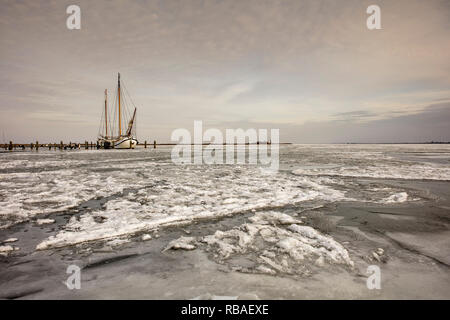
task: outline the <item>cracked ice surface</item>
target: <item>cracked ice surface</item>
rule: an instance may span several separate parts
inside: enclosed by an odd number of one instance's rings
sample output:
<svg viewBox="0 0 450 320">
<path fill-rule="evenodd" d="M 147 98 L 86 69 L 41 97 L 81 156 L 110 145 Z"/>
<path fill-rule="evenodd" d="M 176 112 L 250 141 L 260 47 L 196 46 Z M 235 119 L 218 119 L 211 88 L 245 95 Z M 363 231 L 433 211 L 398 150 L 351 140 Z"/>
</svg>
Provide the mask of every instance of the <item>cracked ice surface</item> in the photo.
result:
<svg viewBox="0 0 450 320">
<path fill-rule="evenodd" d="M 448 146 L 346 146 L 331 145 L 310 146 L 293 145 L 282 147 L 280 155 L 280 172 L 271 172 L 252 165 L 176 165 L 171 162 L 170 156 L 171 148 L 145 149 L 121 152 L 102 150 L 52 151 L 0 153 L 0 228 L 6 228 L 16 223 L 37 217 L 72 210 L 80 213 L 71 218 L 67 225 L 55 225 L 60 232 L 38 245 L 42 249 L 107 238 L 120 237 L 168 225 L 187 224 L 199 219 L 210 219 L 257 210 L 270 210 L 287 206 L 302 207 L 304 202 L 320 205 L 336 201 L 365 201 L 400 205 L 404 202 L 418 199 L 411 191 L 383 184 L 379 180 L 368 183 L 355 178 L 362 177 L 441 179 L 450 180 L 450 167 L 442 159 L 450 154 Z M 105 203 L 101 209 L 85 209 L 81 207 L 88 201 L 96 201 L 101 198 Z M 438 154 L 440 158 L 433 163 L 410 159 L 415 153 L 423 157 Z"/>
<path fill-rule="evenodd" d="M 291 175 L 276 173 L 265 174 L 256 166 L 240 166 L 182 167 L 178 166 L 162 180 L 160 172 L 155 176 L 148 173 L 147 186 L 130 193 L 126 196 L 108 201 L 103 209 L 84 214 L 79 217 L 72 217 L 69 222 L 61 232 L 38 245 L 38 249 L 63 246 L 82 242 L 121 236 L 138 232 L 155 229 L 162 226 L 176 225 L 190 223 L 195 220 L 215 218 L 267 207 L 275 207 L 298 203 L 309 200 L 335 201 L 344 198 L 344 193 L 313 181 L 314 179 L 297 177 L 293 180 Z M 103 218 L 99 223 L 97 217 Z"/>
<path fill-rule="evenodd" d="M 213 252 L 216 259 L 223 263 L 230 263 L 233 269 L 237 271 L 274 274 L 278 273 L 295 274 L 308 274 L 310 262 L 325 262 L 343 265 L 352 268 L 354 264 L 345 248 L 331 237 L 322 234 L 310 226 L 304 226 L 297 220 L 288 215 L 273 211 L 268 212 L 259 212 L 250 218 L 250 222 L 226 231 L 217 231 L 213 234 L 202 238 L 201 241 L 207 245 L 209 251 Z M 253 265 L 249 266 L 239 265 L 242 257 L 252 261 Z"/>
<path fill-rule="evenodd" d="M 322 267 L 325 263 L 343 265 L 353 269 L 354 264 L 345 248 L 330 236 L 324 235 L 310 226 L 304 226 L 301 221 L 289 215 L 275 211 L 262 211 L 255 214 L 249 218 L 249 222 L 225 231 L 218 230 L 214 234 L 201 237 L 181 237 L 170 242 L 163 251 L 175 249 L 193 250 L 202 245 L 207 251 L 213 254 L 213 258 L 220 263 L 229 265 L 232 270 L 248 273 L 307 275 L 311 272 L 310 265 Z"/>
</svg>

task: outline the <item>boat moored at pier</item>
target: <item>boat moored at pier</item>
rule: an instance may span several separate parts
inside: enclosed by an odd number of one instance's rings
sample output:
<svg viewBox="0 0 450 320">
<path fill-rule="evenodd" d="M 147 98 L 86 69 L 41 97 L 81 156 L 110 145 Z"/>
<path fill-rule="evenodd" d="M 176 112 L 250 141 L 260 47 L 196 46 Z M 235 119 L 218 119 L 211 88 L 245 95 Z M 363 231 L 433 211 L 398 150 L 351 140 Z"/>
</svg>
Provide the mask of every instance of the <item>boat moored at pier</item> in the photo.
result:
<svg viewBox="0 0 450 320">
<path fill-rule="evenodd" d="M 104 149 L 134 149 L 138 143 L 136 136 L 136 112 L 137 110 L 128 94 L 128 102 L 126 99 L 121 87 L 120 72 L 118 75 L 118 82 L 116 99 L 114 99 L 114 115 L 112 125 L 109 118 L 108 105 L 108 91 L 105 89 L 104 109 L 98 138 L 98 145 Z M 133 105 L 134 110 L 129 119 L 127 128 L 124 130 L 123 125 L 125 118 L 129 113 L 127 105 L 127 102 Z M 117 135 L 113 134 L 117 131 Z"/>
</svg>

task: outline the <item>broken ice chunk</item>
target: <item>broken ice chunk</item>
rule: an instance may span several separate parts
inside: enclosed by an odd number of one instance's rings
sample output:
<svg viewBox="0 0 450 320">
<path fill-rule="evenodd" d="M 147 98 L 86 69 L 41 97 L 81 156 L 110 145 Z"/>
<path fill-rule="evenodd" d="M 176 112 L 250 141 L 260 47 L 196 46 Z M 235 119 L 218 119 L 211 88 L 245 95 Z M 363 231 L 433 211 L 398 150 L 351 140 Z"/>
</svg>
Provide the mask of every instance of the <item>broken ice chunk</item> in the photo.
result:
<svg viewBox="0 0 450 320">
<path fill-rule="evenodd" d="M 145 235 L 142 235 L 142 241 L 152 240 L 150 239 L 152 239 L 151 235 L 147 234 L 143 234 Z"/>
<path fill-rule="evenodd" d="M 183 236 L 179 238 L 171 241 L 168 245 L 162 252 L 172 249 L 194 250 L 196 248 L 195 244 L 192 244 L 196 241 L 195 237 L 183 237 Z"/>
<path fill-rule="evenodd" d="M 56 221 L 53 219 L 37 219 L 36 223 L 39 225 L 48 224 L 54 223 Z"/>
</svg>

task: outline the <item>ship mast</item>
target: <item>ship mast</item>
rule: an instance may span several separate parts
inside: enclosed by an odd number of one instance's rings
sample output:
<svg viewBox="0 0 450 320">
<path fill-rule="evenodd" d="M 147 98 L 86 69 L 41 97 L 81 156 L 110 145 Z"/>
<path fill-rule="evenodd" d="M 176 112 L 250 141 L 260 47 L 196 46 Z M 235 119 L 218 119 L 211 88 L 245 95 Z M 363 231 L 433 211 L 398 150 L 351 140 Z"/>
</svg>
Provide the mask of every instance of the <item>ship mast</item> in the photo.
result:
<svg viewBox="0 0 450 320">
<path fill-rule="evenodd" d="M 121 136 L 121 98 L 120 81 L 120 73 L 118 73 L 118 113 L 119 131 L 119 139 Z"/>
<path fill-rule="evenodd" d="M 107 139 L 108 135 L 108 121 L 107 104 L 107 89 L 105 89 L 105 136 Z"/>
<path fill-rule="evenodd" d="M 136 109 L 135 107 L 133 115 L 130 121 L 129 122 L 127 132 L 127 136 L 130 136 L 131 134 L 131 133 L 135 119 L 136 113 Z"/>
</svg>

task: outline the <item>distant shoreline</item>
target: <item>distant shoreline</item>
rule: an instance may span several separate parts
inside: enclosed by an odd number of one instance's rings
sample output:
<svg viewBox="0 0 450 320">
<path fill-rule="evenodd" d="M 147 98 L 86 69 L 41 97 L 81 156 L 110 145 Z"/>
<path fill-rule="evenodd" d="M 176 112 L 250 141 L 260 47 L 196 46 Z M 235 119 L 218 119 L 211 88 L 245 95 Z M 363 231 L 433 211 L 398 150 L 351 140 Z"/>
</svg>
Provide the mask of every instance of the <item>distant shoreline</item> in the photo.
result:
<svg viewBox="0 0 450 320">
<path fill-rule="evenodd" d="M 236 143 L 232 144 L 222 143 L 223 144 L 215 143 L 207 143 L 205 142 L 201 144 L 203 146 L 218 146 L 222 145 L 225 146 L 232 145 L 236 146 L 241 145 L 272 145 L 270 144 L 279 145 L 436 145 L 434 144 L 445 145 L 450 144 L 450 141 L 444 142 L 430 141 L 432 142 L 343 142 L 321 143 L 298 143 L 290 142 L 270 143 L 264 142 L 248 143 Z M 96 149 L 96 142 L 88 142 L 86 148 L 86 143 L 64 143 L 37 143 L 38 148 L 63 149 Z M 30 149 L 36 149 L 36 144 L 26 143 L 2 143 L 0 146 L 0 151 L 11 151 Z M 153 143 L 147 142 L 149 143 L 138 143 L 138 146 L 142 146 L 146 148 L 150 148 L 156 146 L 165 146 L 186 145 L 201 145 L 195 143 Z M 12 150 L 10 148 L 12 144 Z"/>
<path fill-rule="evenodd" d="M 429 142 L 377 142 L 373 143 L 365 142 L 355 142 L 337 143 L 329 143 L 332 144 L 450 144 L 450 140 L 449 142 L 436 142 L 433 141 Z"/>
</svg>

